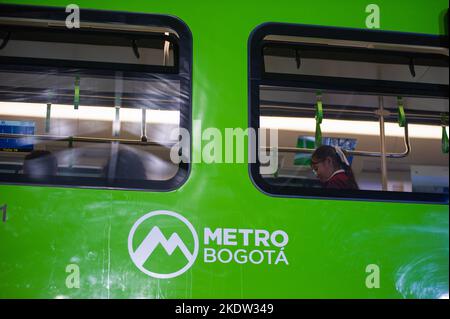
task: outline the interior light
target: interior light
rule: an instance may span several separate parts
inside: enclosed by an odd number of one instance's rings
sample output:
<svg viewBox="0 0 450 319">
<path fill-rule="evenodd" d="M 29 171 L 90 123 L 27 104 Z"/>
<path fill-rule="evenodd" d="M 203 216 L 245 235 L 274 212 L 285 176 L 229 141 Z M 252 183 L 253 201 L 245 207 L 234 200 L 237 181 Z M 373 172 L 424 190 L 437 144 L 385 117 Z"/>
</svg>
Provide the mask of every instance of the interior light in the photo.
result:
<svg viewBox="0 0 450 319">
<path fill-rule="evenodd" d="M 349 135 L 360 135 L 379 136 L 380 131 L 379 122 L 359 121 L 324 119 L 321 127 L 323 133 Z M 316 123 L 315 119 L 307 118 L 281 117 L 261 116 L 260 123 L 261 128 L 305 132 L 314 134 L 316 127 Z M 408 124 L 410 138 L 437 139 L 442 139 L 442 126 L 436 125 Z M 385 123 L 385 135 L 392 137 L 404 137 L 404 129 L 399 127 L 397 123 Z"/>
<path fill-rule="evenodd" d="M 80 105 L 78 111 L 71 105 L 67 105 L 53 104 L 51 110 L 51 119 L 64 119 L 94 121 L 104 121 L 113 122 L 115 117 L 115 108 L 111 107 L 87 106 Z M 42 103 L 29 103 L 7 102 L 0 102 L 0 116 L 34 118 L 46 118 L 47 105 Z M 180 112 L 171 110 L 147 110 L 146 122 L 156 124 L 168 124 L 179 125 L 180 119 Z M 141 109 L 120 108 L 120 118 L 121 122 L 141 123 L 141 119 L 142 113 Z"/>
</svg>

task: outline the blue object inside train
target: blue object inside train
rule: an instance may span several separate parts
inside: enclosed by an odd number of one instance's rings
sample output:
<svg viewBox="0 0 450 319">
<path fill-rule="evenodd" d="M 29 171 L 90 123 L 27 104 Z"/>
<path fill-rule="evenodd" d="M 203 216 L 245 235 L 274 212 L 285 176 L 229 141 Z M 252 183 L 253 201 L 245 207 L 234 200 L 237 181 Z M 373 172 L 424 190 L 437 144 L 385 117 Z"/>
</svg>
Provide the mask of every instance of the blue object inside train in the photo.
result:
<svg viewBox="0 0 450 319">
<path fill-rule="evenodd" d="M 34 135 L 35 129 L 35 122 L 29 121 L 18 121 L 0 120 L 0 134 L 11 134 L 30 135 Z M 31 137 L 20 138 L 16 138 L 0 137 L 0 151 L 25 152 L 29 152 L 33 150 L 33 145 Z"/>
</svg>

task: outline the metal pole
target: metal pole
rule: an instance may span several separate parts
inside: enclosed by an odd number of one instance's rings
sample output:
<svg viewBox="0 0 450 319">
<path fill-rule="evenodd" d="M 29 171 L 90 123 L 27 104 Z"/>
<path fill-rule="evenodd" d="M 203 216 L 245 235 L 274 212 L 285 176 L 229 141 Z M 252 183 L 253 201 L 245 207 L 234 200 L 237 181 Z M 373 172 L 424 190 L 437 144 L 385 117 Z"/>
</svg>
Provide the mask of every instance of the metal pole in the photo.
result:
<svg viewBox="0 0 450 319">
<path fill-rule="evenodd" d="M 123 80 L 123 73 L 121 72 L 117 72 L 115 78 L 115 116 L 113 124 L 113 137 L 117 137 L 116 138 L 120 136 L 121 125 L 120 116 L 120 109 L 122 105 Z"/>
<path fill-rule="evenodd" d="M 141 141 L 143 142 L 147 142 L 146 122 L 146 109 L 144 108 L 142 108 L 142 112 L 141 131 Z"/>
<path fill-rule="evenodd" d="M 387 192 L 388 188 L 387 165 L 386 158 L 386 146 L 385 133 L 384 110 L 384 100 L 382 96 L 380 96 L 379 99 L 379 114 L 380 134 L 381 154 L 381 158 L 382 190 Z"/>
<path fill-rule="evenodd" d="M 92 138 L 88 137 L 68 136 L 41 135 L 23 134 L 18 134 L 0 133 L 0 139 L 9 138 L 15 138 L 13 139 L 22 138 L 29 138 L 33 140 L 45 141 L 49 140 L 54 141 L 67 142 L 71 143 L 75 142 L 92 143 L 113 143 L 117 142 L 121 144 L 133 145 L 146 146 L 157 146 L 170 148 L 177 143 L 163 143 L 148 141 L 144 142 L 140 140 L 125 139 L 117 138 Z"/>
<path fill-rule="evenodd" d="M 45 126 L 45 133 L 50 133 L 51 109 L 52 104 L 51 103 L 47 103 L 46 119 Z"/>
<path fill-rule="evenodd" d="M 163 56 L 163 65 L 166 66 L 169 64 L 170 52 L 170 43 L 169 41 L 165 41 L 164 43 Z M 167 36 L 169 36 L 169 33 L 167 32 L 163 33 Z"/>
</svg>

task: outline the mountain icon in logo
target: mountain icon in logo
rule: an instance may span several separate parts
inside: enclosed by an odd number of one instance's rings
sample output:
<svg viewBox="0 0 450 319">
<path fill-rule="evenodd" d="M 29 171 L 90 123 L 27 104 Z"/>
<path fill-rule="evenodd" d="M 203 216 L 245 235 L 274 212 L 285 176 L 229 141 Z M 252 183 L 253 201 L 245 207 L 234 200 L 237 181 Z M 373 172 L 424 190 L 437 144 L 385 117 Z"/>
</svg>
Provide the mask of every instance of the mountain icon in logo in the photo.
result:
<svg viewBox="0 0 450 319">
<path fill-rule="evenodd" d="M 168 211 L 154 211 L 143 216 L 133 225 L 128 238 L 128 248 L 130 256 L 135 265 L 143 272 L 151 277 L 163 279 L 172 278 L 180 275 L 187 271 L 193 264 L 198 254 L 199 245 L 198 242 L 198 236 L 192 224 L 185 218 L 179 214 Z M 155 254 L 160 246 L 165 253 L 164 260 L 156 259 L 157 265 L 170 263 L 171 259 L 176 257 L 174 252 L 179 250 L 187 262 L 178 270 L 167 273 L 151 269 L 152 265 L 146 262 Z M 186 241 L 186 234 L 193 237 L 189 238 L 189 242 L 193 242 L 192 247 L 188 248 L 185 243 L 177 232 L 172 232 L 168 240 L 161 229 L 164 225 L 178 223 L 183 229 L 181 229 L 185 236 L 183 237 Z M 147 223 L 151 218 L 161 224 L 159 225 L 154 225 L 151 229 L 145 236 L 143 240 L 135 240 L 136 232 L 141 231 L 148 232 L 148 225 L 141 226 Z M 134 250 L 133 242 L 136 247 Z"/>
<path fill-rule="evenodd" d="M 189 251 L 177 233 L 173 233 L 168 241 L 158 226 L 155 226 L 139 246 L 134 253 L 134 257 L 133 259 L 136 264 L 142 266 L 147 260 L 153 252 L 158 245 L 161 244 L 165 251 L 170 255 L 172 255 L 176 248 L 179 248 L 184 255 L 188 261 L 192 260 L 193 256 Z"/>
</svg>

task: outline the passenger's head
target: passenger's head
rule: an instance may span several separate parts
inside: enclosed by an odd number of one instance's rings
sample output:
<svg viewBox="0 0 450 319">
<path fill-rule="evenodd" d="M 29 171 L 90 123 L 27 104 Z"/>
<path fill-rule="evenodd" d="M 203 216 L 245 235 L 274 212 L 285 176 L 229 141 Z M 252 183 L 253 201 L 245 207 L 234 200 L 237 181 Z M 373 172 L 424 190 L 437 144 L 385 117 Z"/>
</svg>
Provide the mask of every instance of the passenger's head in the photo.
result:
<svg viewBox="0 0 450 319">
<path fill-rule="evenodd" d="M 332 146 L 324 145 L 316 149 L 311 158 L 311 166 L 313 170 L 321 182 L 326 182 L 332 175 L 332 174 L 338 170 L 343 169 L 347 171 L 349 168 L 348 162 L 345 163 L 346 159 L 343 160 L 342 156 L 346 157 L 342 150 L 336 148 Z M 343 153 L 339 155 L 339 151 Z"/>
<path fill-rule="evenodd" d="M 28 176 L 34 178 L 39 178 L 45 176 L 53 176 L 57 174 L 57 160 L 55 156 L 51 152 L 42 150 L 35 150 L 28 154 L 25 158 L 23 168 L 23 173 Z"/>
<path fill-rule="evenodd" d="M 134 151 L 127 148 L 120 148 L 116 154 L 116 158 L 111 158 L 105 168 L 105 173 L 108 178 L 119 179 L 127 179 L 146 180 L 146 171 L 143 163 L 138 153 Z"/>
</svg>

